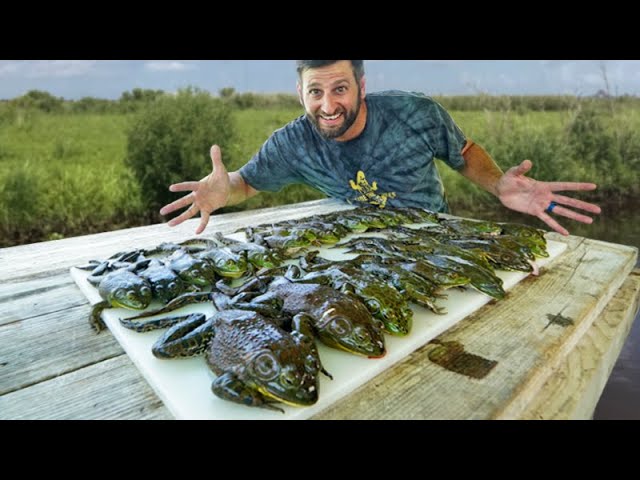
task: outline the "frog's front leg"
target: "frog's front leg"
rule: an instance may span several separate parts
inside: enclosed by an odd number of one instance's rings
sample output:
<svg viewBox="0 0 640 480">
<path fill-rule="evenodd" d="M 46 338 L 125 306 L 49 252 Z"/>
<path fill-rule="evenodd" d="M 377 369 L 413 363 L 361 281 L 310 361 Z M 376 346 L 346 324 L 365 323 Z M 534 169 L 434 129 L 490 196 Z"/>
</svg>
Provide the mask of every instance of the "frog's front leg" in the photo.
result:
<svg viewBox="0 0 640 480">
<path fill-rule="evenodd" d="M 216 378 L 213 382 L 211 388 L 212 392 L 217 396 L 223 399 L 247 406 L 257 407 L 269 409 L 285 413 L 284 410 L 271 404 L 262 394 L 248 387 L 233 373 L 227 372 Z"/>
</svg>

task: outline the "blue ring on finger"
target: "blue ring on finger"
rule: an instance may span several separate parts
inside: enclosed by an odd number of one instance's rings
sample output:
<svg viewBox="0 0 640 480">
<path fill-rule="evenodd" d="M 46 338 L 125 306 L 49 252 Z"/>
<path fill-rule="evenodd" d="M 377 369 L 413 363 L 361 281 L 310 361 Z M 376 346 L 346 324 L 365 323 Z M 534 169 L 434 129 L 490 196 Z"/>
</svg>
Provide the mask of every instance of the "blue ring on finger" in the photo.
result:
<svg viewBox="0 0 640 480">
<path fill-rule="evenodd" d="M 551 201 L 549 205 L 545 211 L 548 213 L 552 213 L 553 209 L 557 206 L 557 203 L 553 201 Z"/>
</svg>

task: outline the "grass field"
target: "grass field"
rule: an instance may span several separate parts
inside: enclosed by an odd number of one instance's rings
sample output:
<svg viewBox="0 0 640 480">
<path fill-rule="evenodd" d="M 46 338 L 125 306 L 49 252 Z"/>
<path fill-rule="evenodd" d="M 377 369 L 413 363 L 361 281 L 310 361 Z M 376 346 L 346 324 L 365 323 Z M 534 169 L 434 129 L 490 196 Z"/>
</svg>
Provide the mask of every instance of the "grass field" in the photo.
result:
<svg viewBox="0 0 640 480">
<path fill-rule="evenodd" d="M 26 110 L 9 120 L 0 120 L 0 247 L 110 230 L 162 221 L 157 212 L 143 211 L 140 190 L 134 176 L 124 165 L 128 128 L 134 116 L 127 114 L 49 114 Z M 594 181 L 599 184 L 600 198 L 640 195 L 640 113 L 637 109 L 620 108 L 613 112 L 568 111 L 523 113 L 478 111 L 451 111 L 452 116 L 464 132 L 487 149 L 504 170 L 528 158 L 534 162 L 533 177 L 542 180 Z M 301 109 L 275 109 L 240 109 L 234 112 L 238 132 L 232 157 L 237 164 L 227 164 L 228 170 L 235 170 L 253 155 L 272 132 L 302 114 Z M 454 203 L 467 206 L 490 204 L 494 199 L 471 184 L 458 174 L 439 164 L 450 197 L 455 197 Z M 324 197 L 309 187 L 294 185 L 276 194 L 262 194 L 240 206 L 230 208 L 226 211 L 291 203 Z M 203 165 L 209 166 L 208 152 L 202 152 Z"/>
</svg>

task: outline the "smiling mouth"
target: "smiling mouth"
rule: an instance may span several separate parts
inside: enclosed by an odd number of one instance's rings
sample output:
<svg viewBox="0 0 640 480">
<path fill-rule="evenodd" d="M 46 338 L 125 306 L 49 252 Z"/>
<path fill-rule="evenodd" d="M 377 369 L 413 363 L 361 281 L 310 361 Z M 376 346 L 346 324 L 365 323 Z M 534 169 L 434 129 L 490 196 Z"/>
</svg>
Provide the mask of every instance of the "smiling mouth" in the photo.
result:
<svg viewBox="0 0 640 480">
<path fill-rule="evenodd" d="M 342 115 L 342 113 L 337 113 L 333 115 L 319 115 L 320 119 L 324 121 L 325 122 L 330 123 L 334 122 L 339 119 Z"/>
</svg>

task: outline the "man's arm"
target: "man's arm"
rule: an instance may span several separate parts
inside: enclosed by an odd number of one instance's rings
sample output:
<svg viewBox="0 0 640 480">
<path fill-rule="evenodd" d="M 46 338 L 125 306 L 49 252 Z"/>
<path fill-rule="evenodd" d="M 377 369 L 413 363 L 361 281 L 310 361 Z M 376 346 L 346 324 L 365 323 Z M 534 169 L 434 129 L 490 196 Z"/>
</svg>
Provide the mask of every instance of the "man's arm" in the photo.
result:
<svg viewBox="0 0 640 480">
<path fill-rule="evenodd" d="M 261 192 L 248 185 L 238 171 L 228 173 L 230 185 L 230 194 L 226 206 L 236 205 L 243 202 L 256 195 Z"/>
<path fill-rule="evenodd" d="M 504 173 L 487 152 L 480 146 L 469 140 L 468 139 L 462 151 L 462 155 L 465 161 L 465 165 L 460 173 L 467 178 L 493 195 L 498 197 L 497 185 Z"/>
<path fill-rule="evenodd" d="M 593 190 L 598 187 L 592 183 L 564 182 L 543 182 L 524 176 L 532 167 L 532 161 L 525 160 L 519 165 L 511 168 L 504 174 L 491 157 L 482 147 L 468 140 L 462 151 L 462 155 L 465 161 L 461 174 L 498 198 L 503 205 L 510 209 L 537 217 L 562 235 L 569 235 L 568 231 L 548 214 L 552 212 L 548 208 L 553 204 L 557 205 L 553 210 L 553 214 L 560 215 L 587 224 L 592 224 L 593 218 L 573 211 L 570 207 L 598 215 L 601 211 L 599 206 L 555 193 L 562 191 L 578 191 Z"/>
</svg>

